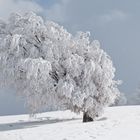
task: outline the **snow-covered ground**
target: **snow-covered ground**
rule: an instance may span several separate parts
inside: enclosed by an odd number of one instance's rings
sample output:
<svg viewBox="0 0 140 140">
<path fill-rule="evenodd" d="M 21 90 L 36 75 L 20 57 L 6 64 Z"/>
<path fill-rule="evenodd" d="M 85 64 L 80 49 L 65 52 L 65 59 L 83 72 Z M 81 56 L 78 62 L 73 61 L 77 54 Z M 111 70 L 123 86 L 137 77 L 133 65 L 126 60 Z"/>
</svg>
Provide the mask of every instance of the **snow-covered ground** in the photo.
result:
<svg viewBox="0 0 140 140">
<path fill-rule="evenodd" d="M 50 112 L 39 114 L 38 113 L 37 118 L 38 119 L 34 120 L 29 119 L 28 115 L 5 116 L 1 116 L 0 119 L 0 140 L 140 140 L 140 106 L 125 106 L 121 107 L 110 107 L 106 109 L 104 114 L 94 122 L 84 123 L 82 123 L 82 114 L 78 115 L 74 114 L 69 111 L 62 111 Z"/>
</svg>

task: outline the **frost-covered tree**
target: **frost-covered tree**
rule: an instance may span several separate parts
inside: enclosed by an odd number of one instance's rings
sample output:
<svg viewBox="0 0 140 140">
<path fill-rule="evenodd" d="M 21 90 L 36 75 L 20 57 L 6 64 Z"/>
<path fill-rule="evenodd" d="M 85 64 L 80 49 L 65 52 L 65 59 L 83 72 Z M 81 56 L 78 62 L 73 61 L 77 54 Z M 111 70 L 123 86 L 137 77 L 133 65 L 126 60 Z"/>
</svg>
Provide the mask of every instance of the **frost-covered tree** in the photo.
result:
<svg viewBox="0 0 140 140">
<path fill-rule="evenodd" d="M 91 42 L 89 39 L 90 33 L 79 32 L 74 36 L 69 33 L 61 26 L 55 23 L 50 21 L 44 22 L 42 18 L 31 12 L 24 15 L 12 14 L 7 22 L 0 21 L 0 80 L 2 86 L 10 86 L 14 87 L 19 95 L 26 98 L 26 103 L 29 108 L 31 115 L 39 111 L 43 108 L 49 107 L 57 109 L 69 109 L 77 113 L 81 111 L 84 113 L 84 121 L 90 121 L 101 114 L 103 108 L 113 103 L 119 92 L 118 87 L 117 89 L 118 82 L 114 80 L 115 69 L 112 64 L 110 57 L 101 49 L 98 41 L 94 40 Z"/>
<path fill-rule="evenodd" d="M 127 104 L 127 99 L 125 94 L 124 93 L 120 93 L 116 98 L 114 104 L 113 102 L 113 106 L 122 106 Z"/>
</svg>

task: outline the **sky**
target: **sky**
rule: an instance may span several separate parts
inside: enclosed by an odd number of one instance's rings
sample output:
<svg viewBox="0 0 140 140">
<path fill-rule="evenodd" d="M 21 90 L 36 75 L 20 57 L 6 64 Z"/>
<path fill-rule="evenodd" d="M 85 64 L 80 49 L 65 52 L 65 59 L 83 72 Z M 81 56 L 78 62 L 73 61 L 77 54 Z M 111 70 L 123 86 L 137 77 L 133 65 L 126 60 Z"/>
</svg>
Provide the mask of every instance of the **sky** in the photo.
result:
<svg viewBox="0 0 140 140">
<path fill-rule="evenodd" d="M 29 11 L 33 11 L 44 18 L 46 20 L 51 20 L 56 22 L 63 26 L 70 32 L 74 34 L 78 31 L 91 31 L 91 39 L 95 39 L 99 40 L 101 44 L 101 48 L 105 50 L 111 57 L 114 65 L 116 69 L 116 79 L 119 79 L 123 81 L 123 83 L 120 87 L 120 91 L 128 95 L 132 94 L 140 84 L 140 79 L 139 75 L 140 69 L 140 54 L 139 56 L 140 50 L 140 18 L 140 1 L 138 0 L 105 0 L 106 1 L 100 0 L 0 0 L 0 19 L 7 20 L 11 12 L 16 12 L 22 14 Z M 0 115 L 11 113 L 21 113 L 27 111 L 24 108 L 24 102 L 15 98 L 14 91 L 8 90 L 0 90 Z M 8 102 L 6 101 L 8 96 Z"/>
</svg>

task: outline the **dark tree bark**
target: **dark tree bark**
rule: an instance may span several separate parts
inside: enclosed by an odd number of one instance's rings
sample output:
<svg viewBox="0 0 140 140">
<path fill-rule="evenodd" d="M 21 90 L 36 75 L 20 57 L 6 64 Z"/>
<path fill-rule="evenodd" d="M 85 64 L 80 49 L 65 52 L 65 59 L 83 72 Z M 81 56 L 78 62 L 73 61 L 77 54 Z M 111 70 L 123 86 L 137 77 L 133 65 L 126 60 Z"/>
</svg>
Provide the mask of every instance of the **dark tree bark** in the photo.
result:
<svg viewBox="0 0 140 140">
<path fill-rule="evenodd" d="M 90 122 L 94 120 L 89 116 L 87 112 L 84 112 L 83 115 L 83 122 Z"/>
</svg>

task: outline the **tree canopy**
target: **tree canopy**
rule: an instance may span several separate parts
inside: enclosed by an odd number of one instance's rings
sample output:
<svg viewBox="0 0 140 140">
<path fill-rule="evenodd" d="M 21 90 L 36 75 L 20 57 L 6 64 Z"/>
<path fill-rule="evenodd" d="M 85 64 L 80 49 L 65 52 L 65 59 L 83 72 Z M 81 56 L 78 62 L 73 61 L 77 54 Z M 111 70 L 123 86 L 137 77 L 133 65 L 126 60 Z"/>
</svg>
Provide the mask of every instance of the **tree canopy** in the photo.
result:
<svg viewBox="0 0 140 140">
<path fill-rule="evenodd" d="M 31 12 L 24 15 L 14 14 L 11 15 L 8 22 L 0 21 L 0 75 L 1 85 L 6 87 L 10 86 L 14 87 L 19 95 L 26 98 L 26 103 L 31 113 L 36 113 L 41 109 L 46 107 L 50 107 L 58 109 L 69 109 L 77 113 L 81 111 L 83 112 L 87 112 L 90 117 L 94 118 L 100 114 L 105 106 L 112 104 L 117 96 L 119 95 L 119 91 L 117 87 L 118 82 L 114 80 L 115 68 L 114 68 L 110 57 L 100 47 L 100 43 L 96 40 L 90 41 L 90 32 L 77 32 L 75 36 L 71 34 L 65 29 L 56 23 L 49 21 L 45 22 L 42 18 Z"/>
</svg>

